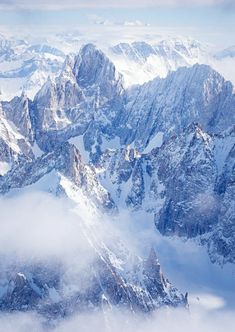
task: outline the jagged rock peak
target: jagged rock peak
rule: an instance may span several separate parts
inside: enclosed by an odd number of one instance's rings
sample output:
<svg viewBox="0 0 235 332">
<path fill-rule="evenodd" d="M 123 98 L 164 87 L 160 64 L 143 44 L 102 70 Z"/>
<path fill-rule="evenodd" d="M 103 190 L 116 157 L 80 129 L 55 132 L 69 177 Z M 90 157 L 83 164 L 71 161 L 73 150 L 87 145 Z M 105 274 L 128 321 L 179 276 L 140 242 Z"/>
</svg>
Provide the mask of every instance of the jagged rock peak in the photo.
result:
<svg viewBox="0 0 235 332">
<path fill-rule="evenodd" d="M 135 141 L 135 146 L 139 148 L 145 147 L 158 132 L 164 133 L 164 139 L 173 135 L 178 134 L 188 127 L 193 122 L 198 122 L 205 132 L 216 133 L 227 129 L 235 120 L 235 115 L 233 111 L 235 104 L 235 97 L 232 84 L 226 81 L 222 76 L 207 65 L 202 65 L 196 64 L 190 68 L 184 67 L 180 68 L 176 71 L 171 73 L 164 79 L 157 78 L 141 86 L 134 87 L 127 92 L 129 101 L 126 107 L 128 111 L 123 118 L 122 126 L 127 128 L 122 134 L 121 138 L 122 142 L 129 144 Z"/>
<path fill-rule="evenodd" d="M 88 43 L 88 44 L 83 45 L 80 52 L 82 54 L 80 55 L 86 56 L 93 53 L 93 52 L 98 51 L 97 47 L 92 43 Z M 99 52 L 101 52 L 100 50 Z"/>
<path fill-rule="evenodd" d="M 75 60 L 74 56 L 70 55 L 67 55 L 64 62 L 61 73 L 60 74 L 56 81 L 59 83 L 63 84 L 63 82 L 66 83 L 64 82 L 71 80 L 69 81 L 74 81 L 75 79 L 73 72 L 74 64 Z"/>
<path fill-rule="evenodd" d="M 161 267 L 157 256 L 155 251 L 153 247 L 150 250 L 149 255 L 145 263 L 145 269 L 147 273 L 153 277 L 158 277 L 160 278 L 162 273 L 161 272 Z"/>
<path fill-rule="evenodd" d="M 27 99 L 27 94 L 25 90 L 26 89 L 22 89 L 21 96 L 20 95 L 21 99 Z"/>
<path fill-rule="evenodd" d="M 187 90 L 194 89 L 194 94 L 199 92 L 205 90 L 205 83 L 209 88 L 204 92 L 208 94 L 207 97 L 213 96 L 213 94 L 218 94 L 223 88 L 223 86 L 225 83 L 231 94 L 233 89 L 231 82 L 225 80 L 223 76 L 216 71 L 209 65 L 195 63 L 192 67 L 181 67 L 176 71 L 171 73 L 166 77 L 166 81 L 173 80 L 173 83 L 177 85 L 177 86 L 182 84 L 182 89 L 187 85 Z M 209 103 L 210 99 L 204 101 Z M 210 92 L 213 92 L 212 96 Z"/>
<path fill-rule="evenodd" d="M 159 262 L 155 249 L 152 247 L 151 247 L 148 258 L 149 263 L 150 262 L 159 264 Z"/>
<path fill-rule="evenodd" d="M 31 121 L 30 116 L 29 103 L 30 103 L 28 98 L 25 92 L 23 90 L 20 96 L 15 96 L 12 100 L 8 101 L 4 101 L 1 103 L 2 111 L 4 114 L 5 118 L 9 121 L 10 121 L 9 125 L 14 124 L 14 131 L 16 131 L 20 134 L 25 138 L 31 142 L 33 141 L 33 130 Z"/>
<path fill-rule="evenodd" d="M 95 84 L 99 84 L 100 88 L 109 82 L 122 81 L 122 77 L 116 70 L 114 65 L 102 51 L 98 49 L 95 45 L 91 44 L 85 44 L 81 49 L 78 56 L 75 57 L 74 73 L 77 79 L 78 84 L 82 87 L 86 87 L 91 86 Z"/>
<path fill-rule="evenodd" d="M 52 88 L 56 86 L 55 85 L 50 76 L 48 76 L 46 81 L 42 87 L 37 93 L 35 96 L 34 100 L 36 101 L 48 94 L 51 94 Z"/>
</svg>

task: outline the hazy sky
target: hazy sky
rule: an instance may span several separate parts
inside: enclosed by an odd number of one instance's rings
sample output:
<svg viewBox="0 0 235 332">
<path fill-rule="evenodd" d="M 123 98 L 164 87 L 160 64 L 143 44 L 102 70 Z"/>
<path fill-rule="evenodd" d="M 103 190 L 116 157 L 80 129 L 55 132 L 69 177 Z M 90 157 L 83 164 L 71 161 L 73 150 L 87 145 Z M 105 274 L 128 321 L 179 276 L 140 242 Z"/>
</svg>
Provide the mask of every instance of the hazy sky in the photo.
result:
<svg viewBox="0 0 235 332">
<path fill-rule="evenodd" d="M 226 47 L 235 43 L 235 0 L 117 0 L 52 0 L 48 1 L 42 0 L 0 0 L 0 15 L 1 13 L 0 25 L 12 28 L 20 25 L 31 30 L 32 26 L 43 27 L 52 26 L 66 29 L 83 27 L 87 25 L 100 24 L 105 23 L 104 33 L 109 30 L 109 26 L 119 26 L 123 25 L 134 26 L 150 26 L 149 31 L 151 34 L 151 27 L 158 28 L 160 33 L 164 30 L 175 29 L 176 33 L 186 34 L 187 35 Z"/>
<path fill-rule="evenodd" d="M 8 8 L 12 9 L 12 7 L 22 8 L 39 9 L 43 8 L 46 9 L 51 9 L 55 10 L 67 8 L 106 8 L 108 7 L 113 8 L 117 8 L 124 7 L 122 8 L 150 7 L 169 6 L 173 7 L 182 6 L 186 6 L 186 5 L 191 7 L 200 6 L 220 7 L 229 8 L 234 7 L 234 0 L 118 0 L 120 1 L 114 0 L 69 0 L 65 1 L 61 0 L 40 0 L 36 1 L 28 0 L 1 0 L 0 3 L 3 8 Z"/>
</svg>

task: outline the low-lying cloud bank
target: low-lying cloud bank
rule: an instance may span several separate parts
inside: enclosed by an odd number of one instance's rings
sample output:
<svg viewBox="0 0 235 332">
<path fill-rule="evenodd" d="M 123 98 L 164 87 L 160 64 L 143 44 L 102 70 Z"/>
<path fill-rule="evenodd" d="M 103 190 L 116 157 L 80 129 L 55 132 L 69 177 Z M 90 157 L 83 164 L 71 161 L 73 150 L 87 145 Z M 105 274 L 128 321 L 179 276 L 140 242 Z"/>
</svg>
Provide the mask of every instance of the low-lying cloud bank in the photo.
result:
<svg viewBox="0 0 235 332">
<path fill-rule="evenodd" d="M 154 230 L 154 225 L 140 215 L 132 220 L 126 212 L 121 213 L 120 219 L 106 218 L 93 215 L 81 210 L 77 211 L 75 206 L 64 198 L 54 198 L 52 195 L 38 192 L 30 192 L 30 194 L 16 196 L 0 199 L 0 209 L 1 213 L 0 224 L 0 244 L 1 270 L 11 268 L 11 264 L 43 262 L 54 260 L 63 264 L 67 270 L 66 277 L 71 282 L 72 278 L 76 279 L 75 284 L 79 286 L 78 276 L 87 268 L 94 257 L 94 244 L 103 241 L 107 245 L 113 246 L 114 239 L 120 238 L 130 251 L 134 254 L 146 256 L 150 247 L 155 245 L 166 274 L 175 286 L 183 286 L 174 282 L 174 275 L 182 276 L 191 280 L 184 291 L 197 280 L 196 273 L 200 275 L 198 286 L 203 283 L 203 278 L 213 284 L 213 278 L 216 279 L 216 275 L 211 276 L 211 270 L 208 274 L 208 263 L 197 251 L 196 247 L 173 240 L 160 237 Z M 231 307 L 226 307 L 226 301 L 219 295 L 203 288 L 194 287 L 194 293 L 189 296 L 190 310 L 161 310 L 148 316 L 136 315 L 115 309 L 108 309 L 102 312 L 88 313 L 74 316 L 59 322 L 54 322 L 53 331 L 58 332 L 94 332 L 117 332 L 121 331 L 130 332 L 156 332 L 189 332 L 233 332 L 235 328 L 235 313 Z M 44 332 L 51 329 L 43 318 L 33 313 L 12 313 L 6 314 L 0 313 L 0 332 Z M 195 280 L 191 279 L 195 273 Z"/>
<path fill-rule="evenodd" d="M 33 314 L 28 314 L 24 313 L 4 315 L 0 316 L 0 332 L 45 332 L 53 330 L 55 332 L 73 332 L 77 331 L 82 332 L 118 332 L 122 331 L 129 332 L 140 332 L 144 331 L 149 332 L 190 332 L 233 332 L 235 325 L 235 312 L 202 311 L 198 309 L 191 312 L 176 309 L 174 310 L 161 310 L 150 316 L 139 316 L 128 313 L 115 310 L 103 312 L 98 312 L 91 314 L 86 314 L 78 315 L 66 320 L 62 321 L 52 328 L 45 325 L 45 323 L 40 317 Z"/>
<path fill-rule="evenodd" d="M 75 214 L 70 203 L 64 199 L 55 198 L 49 194 L 33 192 L 32 193 L 16 197 L 0 199 L 0 205 L 1 217 L 0 224 L 1 228 L 0 237 L 0 256 L 13 256 L 27 260 L 34 259 L 43 259 L 51 257 L 66 260 L 75 252 L 83 255 L 87 252 L 89 247 L 85 235 L 82 231 L 82 224 L 86 224 L 87 221 L 82 219 L 83 211 L 80 211 L 80 214 Z"/>
</svg>

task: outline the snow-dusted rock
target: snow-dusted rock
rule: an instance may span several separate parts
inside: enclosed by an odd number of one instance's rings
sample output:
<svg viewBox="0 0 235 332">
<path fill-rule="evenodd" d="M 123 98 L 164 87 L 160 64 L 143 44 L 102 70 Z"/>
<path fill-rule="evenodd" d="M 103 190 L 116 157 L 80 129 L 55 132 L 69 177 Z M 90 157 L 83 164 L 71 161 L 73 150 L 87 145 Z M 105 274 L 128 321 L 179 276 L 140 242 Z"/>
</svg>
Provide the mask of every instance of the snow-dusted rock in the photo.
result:
<svg viewBox="0 0 235 332">
<path fill-rule="evenodd" d="M 196 63 L 202 63 L 206 61 L 209 52 L 206 46 L 195 40 L 188 38 L 174 38 L 172 39 L 164 39 L 155 44 L 149 44 L 145 42 L 122 43 L 110 48 L 109 53 L 110 57 L 114 62 L 117 68 L 123 75 L 127 86 L 144 83 L 151 80 L 156 77 L 166 77 L 169 72 L 177 70 L 180 67 L 187 66 L 191 66 Z"/>
<path fill-rule="evenodd" d="M 0 39 L 0 89 L 5 100 L 9 100 L 16 96 L 20 96 L 23 89 L 32 100 L 38 89 L 40 89 L 47 79 L 48 75 L 54 77 L 58 75 L 62 67 L 63 62 L 65 58 L 65 54 L 59 50 L 46 44 L 36 44 L 30 45 L 27 41 L 10 38 L 4 38 L 3 35 Z"/>
<path fill-rule="evenodd" d="M 175 72 L 171 73 L 164 79 L 156 79 L 150 82 L 132 89 L 129 92 L 127 108 L 127 112 L 122 120 L 122 126 L 123 130 L 121 139 L 123 143 L 129 144 L 134 140 L 137 147 L 141 149 L 146 146 L 151 139 L 159 132 L 163 132 L 165 137 L 182 132 L 191 122 L 198 122 L 204 130 L 211 132 L 219 132 L 228 128 L 234 122 L 235 97 L 232 84 L 225 81 L 223 77 L 208 66 L 197 64 L 189 68 L 180 68 Z"/>
<path fill-rule="evenodd" d="M 113 127 L 123 109 L 123 97 L 124 91 L 122 85 L 122 78 L 117 72 L 114 66 L 106 56 L 92 44 L 88 44 L 83 47 L 78 55 L 73 59 L 67 57 L 63 70 L 55 83 L 50 80 L 45 84 L 35 97 L 34 102 L 33 110 L 36 133 L 39 144 L 43 149 L 48 150 L 52 149 L 54 145 L 67 140 L 72 137 L 84 134 L 84 144 L 86 150 L 91 151 L 96 142 L 100 141 L 102 133 L 106 134 L 111 137 L 114 136 Z"/>
<path fill-rule="evenodd" d="M 11 122 L 16 127 L 20 134 L 24 136 L 29 142 L 32 142 L 34 138 L 32 125 L 30 117 L 30 102 L 25 93 L 23 92 L 20 97 L 16 97 L 11 100 L 12 101 L 6 102 L 2 102 L 2 108 L 7 120 Z"/>
<path fill-rule="evenodd" d="M 33 158 L 33 154 L 31 148 L 30 142 L 26 137 L 21 134 L 21 130 L 12 122 L 8 120 L 4 107 L 2 102 L 0 100 L 0 176 L 7 172 L 15 162 L 22 160 L 29 159 L 29 160 Z M 30 121 L 24 124 L 30 127 Z M 18 115 L 19 117 L 21 112 L 21 108 L 19 108 L 19 113 Z M 24 127 L 23 121 L 20 126 Z M 10 111 L 8 116 L 11 117 Z M 22 113 L 22 117 L 24 117 L 23 112 Z M 16 118 L 18 122 L 18 117 Z"/>
<path fill-rule="evenodd" d="M 33 265 L 19 264 L 14 268 L 17 272 L 15 274 L 2 270 L 2 276 L 5 272 L 5 279 L 0 281 L 4 290 L 0 296 L 0 309 L 3 311 L 30 311 L 34 310 L 50 319 L 66 317 L 77 312 L 90 311 L 100 308 L 104 311 L 115 306 L 120 308 L 129 310 L 133 313 L 137 313 L 142 312 L 147 313 L 164 306 L 177 307 L 187 307 L 187 297 L 182 294 L 175 288 L 170 283 L 163 275 L 156 254 L 152 248 L 148 258 L 144 260 L 137 256 L 133 256 L 130 252 L 114 252 L 109 248 L 96 248 L 93 261 L 82 273 L 79 283 L 87 286 L 83 289 L 79 289 L 78 285 L 74 285 L 74 280 L 67 280 L 66 271 L 63 265 L 58 264 L 44 265 L 40 263 Z M 111 256 L 118 261 L 124 266 L 129 266 L 130 270 L 118 268 L 113 261 L 109 260 Z M 75 291 L 67 293 L 69 288 Z"/>
<path fill-rule="evenodd" d="M 159 147 L 146 154 L 129 147 L 118 150 L 107 150 L 102 156 L 96 167 L 96 171 L 103 186 L 107 188 L 118 206 L 126 206 L 132 210 L 141 210 L 154 215 L 155 225 L 163 235 L 175 235 L 187 238 L 197 238 L 210 247 L 209 252 L 214 251 L 214 260 L 234 261 L 233 247 L 233 227 L 234 203 L 232 197 L 233 193 L 232 180 L 234 164 L 234 156 L 233 151 L 235 142 L 234 137 L 234 128 L 232 127 L 221 135 L 216 134 L 210 135 L 202 130 L 198 124 L 192 124 L 179 135 L 175 135 L 168 139 Z M 232 244 L 227 246 L 226 259 L 221 250 L 211 249 L 215 244 L 214 238 L 221 239 L 215 242 L 219 245 L 223 238 L 221 234 L 228 231 L 227 242 Z M 213 261 L 213 254 L 210 255 Z M 219 233 L 218 229 L 222 229 Z"/>
<path fill-rule="evenodd" d="M 49 182 L 47 178 L 45 190 L 57 194 L 63 192 L 73 200 L 79 203 L 79 194 L 81 199 L 90 200 L 100 209 L 115 210 L 115 206 L 107 190 L 102 187 L 97 180 L 94 170 L 90 167 L 83 164 L 79 151 L 72 145 L 65 143 L 52 152 L 41 156 L 35 160 L 19 163 L 14 166 L 6 175 L 0 178 L 0 191 L 3 195 L 13 189 L 20 189 L 34 184 L 41 181 L 45 176 L 52 175 Z M 78 195 L 78 201 L 75 200 Z"/>
</svg>

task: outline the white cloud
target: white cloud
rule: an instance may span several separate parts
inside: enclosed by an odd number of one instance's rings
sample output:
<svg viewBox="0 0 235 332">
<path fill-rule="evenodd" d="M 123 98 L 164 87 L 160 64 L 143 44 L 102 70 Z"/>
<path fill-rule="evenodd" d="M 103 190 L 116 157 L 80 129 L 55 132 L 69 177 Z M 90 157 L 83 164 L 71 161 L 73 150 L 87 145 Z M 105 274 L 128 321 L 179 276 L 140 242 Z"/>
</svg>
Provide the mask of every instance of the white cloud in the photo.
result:
<svg viewBox="0 0 235 332">
<path fill-rule="evenodd" d="M 5 199 L 0 199 L 1 222 L 0 243 L 0 256 L 17 256 L 26 259 L 33 259 L 37 258 L 42 259 L 50 257 L 54 257 L 66 259 L 75 251 L 79 252 L 83 255 L 88 249 L 88 244 L 81 230 L 81 226 L 84 221 L 80 215 L 75 215 L 69 208 L 69 203 L 63 199 L 57 199 L 50 195 L 45 193 L 33 192 L 32 193 Z M 10 208 L 14 205 L 14 209 Z"/>
<path fill-rule="evenodd" d="M 226 58 L 219 60 L 213 59 L 208 63 L 217 71 L 227 80 L 231 81 L 234 87 L 235 87 L 235 59 L 234 57 L 232 58 Z"/>
<path fill-rule="evenodd" d="M 88 203 L 84 208 L 80 205 L 76 206 L 70 201 L 65 198 L 58 198 L 54 197 L 50 194 L 30 190 L 27 192 L 18 196 L 16 193 L 9 197 L 0 199 L 0 209 L 1 213 L 0 222 L 0 291 L 4 273 L 7 273 L 16 267 L 20 271 L 26 267 L 36 264 L 42 264 L 46 266 L 50 266 L 59 265 L 63 271 L 63 277 L 61 283 L 62 293 L 68 295 L 74 294 L 75 290 L 84 290 L 89 286 L 90 278 L 89 272 L 92 263 L 102 255 L 102 249 L 104 245 L 111 247 L 114 237 L 119 235 L 114 224 L 107 220 L 104 216 L 100 217 L 92 209 L 92 215 L 87 212 L 91 210 Z M 111 257 L 116 257 L 114 252 Z"/>
<path fill-rule="evenodd" d="M 224 299 L 217 296 L 215 296 L 212 294 L 203 293 L 201 294 L 202 293 L 194 295 L 192 293 L 190 296 L 190 307 L 203 309 L 206 310 L 211 311 L 209 310 L 214 310 L 223 308 L 225 306 L 225 302 Z"/>
<path fill-rule="evenodd" d="M 150 25 L 140 20 L 136 20 L 120 21 L 116 21 L 104 18 L 104 17 L 93 14 L 87 16 L 88 20 L 92 23 L 96 25 L 115 26 L 134 27 L 141 27 L 148 26 Z"/>
<path fill-rule="evenodd" d="M 26 0 L 0 0 L 0 9 L 40 9 L 55 10 L 68 9 L 91 8 L 129 8 L 127 7 L 136 8 L 152 7 L 165 6 L 213 6 L 234 7 L 234 0 L 143 0 L 118 0 L 120 1 L 112 0 L 107 1 L 105 0 L 69 0 L 65 1 L 59 0 L 53 0 L 49 1 L 45 0 L 34 1 Z"/>
<path fill-rule="evenodd" d="M 121 24 L 123 25 L 126 26 L 149 26 L 149 24 L 147 24 L 139 20 L 134 20 L 136 21 L 125 21 Z"/>
<path fill-rule="evenodd" d="M 56 332 L 76 331 L 79 325 L 79 332 L 97 331 L 98 332 L 104 331 L 109 332 L 118 332 L 122 331 L 129 332 L 140 332 L 144 331 L 149 332 L 157 332 L 155 331 L 170 332 L 174 331 L 177 332 L 212 332 L 210 331 L 219 332 L 232 332 L 234 327 L 235 319 L 232 312 L 218 313 L 210 314 L 212 313 L 207 311 L 201 312 L 199 309 L 189 314 L 186 310 L 169 309 L 161 310 L 157 312 L 149 317 L 138 316 L 134 316 L 127 312 L 121 312 L 116 310 L 110 311 L 105 313 L 105 316 L 101 313 L 90 315 L 83 315 L 75 317 L 66 322 L 61 324 L 56 330 Z"/>
<path fill-rule="evenodd" d="M 234 312 L 225 311 L 221 312 L 216 311 L 212 312 L 207 310 L 201 311 L 199 309 L 189 312 L 182 310 L 173 309 L 161 310 L 150 316 L 134 315 L 128 312 L 122 312 L 114 309 L 103 312 L 90 313 L 84 313 L 63 320 L 52 330 L 56 332 L 65 332 L 70 331 L 89 332 L 93 331 L 102 332 L 118 332 L 122 331 L 129 332 L 154 332 L 158 331 L 165 332 L 212 332 L 234 332 L 235 318 Z M 45 332 L 51 331 L 45 328 L 45 323 L 43 329 L 42 319 L 36 315 L 23 313 L 14 313 L 0 316 L 0 332 L 26 332 L 30 331 Z"/>
<path fill-rule="evenodd" d="M 1 264 L 3 264 L 2 256 L 6 256 L 9 264 L 13 255 L 17 261 L 22 257 L 26 260 L 35 259 L 47 259 L 54 256 L 60 259 L 69 267 L 66 276 L 71 282 L 75 277 L 77 287 L 83 287 L 87 286 L 78 282 L 78 276 L 81 272 L 81 261 L 88 265 L 93 256 L 89 251 L 90 244 L 88 240 L 92 233 L 86 239 L 86 227 L 95 226 L 95 236 L 106 241 L 113 242 L 113 236 L 118 235 L 131 251 L 144 254 L 145 249 L 149 251 L 149 246 L 156 244 L 158 253 L 164 269 L 174 285 L 179 286 L 174 280 L 177 273 L 181 274 L 179 279 L 188 279 L 195 284 L 197 278 L 209 278 L 208 285 L 212 285 L 214 281 L 218 276 L 214 264 L 209 266 L 214 269 L 209 271 L 202 249 L 189 243 L 185 244 L 179 240 L 167 239 L 162 237 L 154 231 L 154 226 L 144 215 L 138 214 L 138 219 L 134 214 L 130 220 L 130 215 L 126 212 L 121 213 L 120 220 L 110 222 L 102 219 L 102 223 L 96 222 L 94 226 L 92 220 L 84 219 L 84 211 L 76 211 L 67 200 L 54 198 L 51 195 L 37 192 L 0 200 L 1 219 L 0 248 Z M 227 311 L 224 297 L 204 289 L 196 284 L 195 294 L 189 295 L 191 305 L 190 314 L 184 310 L 162 310 L 149 317 L 135 316 L 114 309 L 103 313 L 84 314 L 72 317 L 63 321 L 55 328 L 55 332 L 77 331 L 81 332 L 96 331 L 117 332 L 121 331 L 130 332 L 156 332 L 156 325 L 159 331 L 166 332 L 196 332 L 200 331 L 205 332 L 232 332 L 235 323 L 234 312 Z M 0 314 L 0 332 L 24 332 L 31 331 L 46 332 L 42 325 L 41 318 L 33 314 Z M 220 270 L 227 285 L 228 270 Z M 223 285 L 220 281 L 214 290 L 218 292 L 222 290 Z M 234 289 L 230 288 L 230 292 L 232 295 Z M 79 267 L 76 266 L 79 261 Z"/>
</svg>

